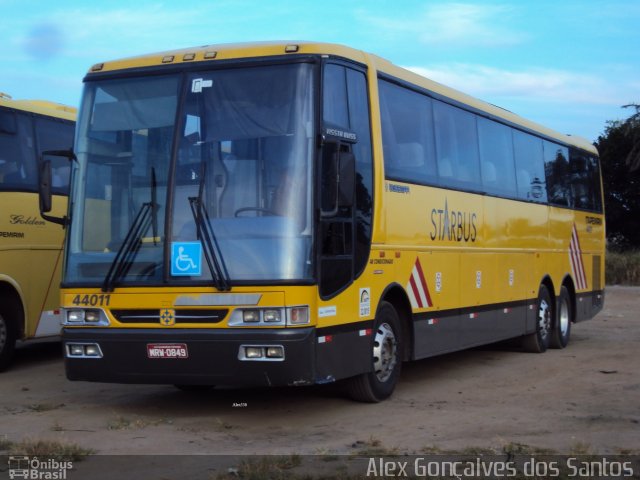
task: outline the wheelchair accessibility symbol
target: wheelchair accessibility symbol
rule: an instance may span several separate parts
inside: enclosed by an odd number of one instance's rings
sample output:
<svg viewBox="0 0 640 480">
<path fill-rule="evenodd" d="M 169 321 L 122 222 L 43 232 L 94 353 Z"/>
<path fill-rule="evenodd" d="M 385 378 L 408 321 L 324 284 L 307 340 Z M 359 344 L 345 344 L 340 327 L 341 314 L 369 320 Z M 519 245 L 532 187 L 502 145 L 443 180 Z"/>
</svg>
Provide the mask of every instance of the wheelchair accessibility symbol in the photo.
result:
<svg viewBox="0 0 640 480">
<path fill-rule="evenodd" d="M 171 276 L 201 276 L 201 267 L 202 247 L 200 242 L 172 242 L 171 257 Z"/>
</svg>

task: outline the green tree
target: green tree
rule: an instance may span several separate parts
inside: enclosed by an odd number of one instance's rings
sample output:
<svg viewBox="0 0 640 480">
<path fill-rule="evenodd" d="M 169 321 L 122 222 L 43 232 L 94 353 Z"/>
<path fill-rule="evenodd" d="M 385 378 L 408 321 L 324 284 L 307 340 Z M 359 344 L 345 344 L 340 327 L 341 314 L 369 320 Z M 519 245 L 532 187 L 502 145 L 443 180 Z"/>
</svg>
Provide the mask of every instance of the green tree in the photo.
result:
<svg viewBox="0 0 640 480">
<path fill-rule="evenodd" d="M 599 136 L 595 144 L 599 151 L 601 161 L 605 198 L 605 209 L 607 217 L 607 235 L 610 249 L 617 250 L 640 249 L 640 105 L 632 104 L 624 108 L 634 108 L 636 112 L 624 121 L 609 121 L 603 135 Z"/>
</svg>

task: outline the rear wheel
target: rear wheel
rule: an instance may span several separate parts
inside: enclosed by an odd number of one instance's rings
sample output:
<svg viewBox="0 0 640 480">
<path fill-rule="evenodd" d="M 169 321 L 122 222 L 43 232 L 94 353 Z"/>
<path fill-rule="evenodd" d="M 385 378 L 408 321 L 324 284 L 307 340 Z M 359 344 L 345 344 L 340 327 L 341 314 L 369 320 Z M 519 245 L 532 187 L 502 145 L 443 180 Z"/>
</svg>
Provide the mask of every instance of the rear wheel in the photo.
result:
<svg viewBox="0 0 640 480">
<path fill-rule="evenodd" d="M 400 322 L 397 312 L 391 304 L 385 301 L 381 302 L 375 317 L 375 327 L 371 353 L 372 371 L 362 374 L 350 379 L 347 384 L 348 392 L 351 398 L 358 401 L 373 403 L 382 401 L 390 396 L 394 390 L 400 375 L 402 359 L 402 344 Z"/>
<path fill-rule="evenodd" d="M 536 353 L 541 353 L 546 351 L 550 344 L 554 314 L 554 309 L 550 293 L 545 285 L 541 285 L 539 291 L 536 307 L 536 331 L 523 337 L 522 345 L 525 351 Z"/>
<path fill-rule="evenodd" d="M 0 371 L 6 370 L 10 364 L 14 355 L 15 345 L 18 335 L 18 322 L 21 315 L 21 310 L 14 299 L 4 297 L 0 299 Z"/>
<path fill-rule="evenodd" d="M 570 295 L 567 288 L 563 286 L 561 289 L 557 304 L 557 312 L 555 316 L 554 324 L 551 332 L 550 343 L 551 348 L 555 348 L 560 349 L 565 348 L 568 344 L 570 339 L 572 315 L 572 304 Z"/>
</svg>

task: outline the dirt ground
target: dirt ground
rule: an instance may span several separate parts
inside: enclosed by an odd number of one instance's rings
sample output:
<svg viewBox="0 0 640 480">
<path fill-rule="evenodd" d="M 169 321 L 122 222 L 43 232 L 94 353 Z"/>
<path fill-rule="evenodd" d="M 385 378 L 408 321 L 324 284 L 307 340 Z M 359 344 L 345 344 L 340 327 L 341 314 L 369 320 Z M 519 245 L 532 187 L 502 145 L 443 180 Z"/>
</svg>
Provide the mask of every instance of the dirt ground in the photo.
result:
<svg viewBox="0 0 640 480">
<path fill-rule="evenodd" d="M 579 450 L 601 454 L 640 451 L 640 288 L 614 287 L 607 289 L 604 310 L 593 320 L 574 325 L 570 346 L 563 350 L 550 350 L 543 354 L 529 354 L 502 346 L 492 346 L 405 364 L 399 386 L 390 400 L 379 404 L 359 404 L 344 398 L 338 386 L 265 389 L 217 390 L 202 394 L 183 393 L 170 386 L 138 386 L 70 382 L 65 379 L 59 344 L 26 345 L 19 349 L 14 368 L 0 375 L 0 454 L 12 444 L 45 439 L 78 444 L 102 454 L 279 454 L 352 454 L 354 450 L 371 447 L 402 454 L 419 454 L 435 450 L 504 449 L 505 445 L 520 444 L 566 453 Z"/>
</svg>

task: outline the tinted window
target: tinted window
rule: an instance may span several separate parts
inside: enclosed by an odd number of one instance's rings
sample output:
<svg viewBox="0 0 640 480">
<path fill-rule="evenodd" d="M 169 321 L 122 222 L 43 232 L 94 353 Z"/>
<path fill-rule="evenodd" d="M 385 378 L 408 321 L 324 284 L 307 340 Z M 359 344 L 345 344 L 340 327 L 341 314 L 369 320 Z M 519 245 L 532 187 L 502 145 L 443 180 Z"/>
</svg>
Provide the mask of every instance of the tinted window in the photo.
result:
<svg viewBox="0 0 640 480">
<path fill-rule="evenodd" d="M 437 175 L 434 152 L 432 102 L 429 97 L 384 81 L 380 81 L 379 86 L 382 122 L 382 130 L 385 173 L 388 178 L 417 183 L 432 183 L 436 181 Z"/>
<path fill-rule="evenodd" d="M 519 131 L 514 130 L 513 133 L 516 168 L 516 177 L 518 197 L 524 200 L 539 202 L 546 202 L 547 198 L 543 154 L 543 147 L 541 139 L 524 133 Z"/>
<path fill-rule="evenodd" d="M 599 161 L 596 157 L 568 148 L 475 114 L 390 82 L 379 80 L 379 88 L 385 173 L 386 177 L 407 182 L 431 184 L 471 191 L 483 191 L 492 195 L 589 210 L 602 211 Z"/>
<path fill-rule="evenodd" d="M 435 138 L 436 142 L 437 166 L 441 185 L 466 188 L 474 190 L 480 190 L 481 186 L 477 129 L 475 115 L 453 106 L 434 100 Z"/>
<path fill-rule="evenodd" d="M 571 189 L 568 180 L 570 168 L 569 168 L 568 149 L 549 141 L 544 141 L 545 170 L 547 185 L 549 203 L 561 206 L 572 206 L 573 202 Z"/>
<path fill-rule="evenodd" d="M 367 85 L 364 73 L 350 69 L 346 69 L 347 77 L 348 100 L 350 119 L 350 130 L 356 133 L 358 141 L 353 147 L 356 160 L 356 230 L 355 234 L 356 242 L 354 270 L 357 276 L 364 268 L 368 260 L 371 238 L 372 216 L 373 175 L 370 126 Z"/>
<path fill-rule="evenodd" d="M 339 246 L 333 241 L 325 241 L 322 248 L 324 253 L 338 254 L 354 252 L 353 272 L 357 275 L 365 268 L 368 259 L 371 239 L 372 213 L 373 175 L 369 106 L 366 76 L 363 72 L 335 64 L 326 64 L 324 71 L 323 104 L 323 119 L 325 126 L 335 126 L 355 134 L 357 141 L 349 144 L 356 161 L 355 196 L 355 233 L 347 223 L 328 222 L 324 225 L 322 235 L 326 239 L 342 239 Z M 331 276 L 324 275 L 322 289 L 324 295 L 337 291 L 352 278 L 351 266 L 347 267 L 335 259 L 329 259 L 323 270 L 333 270 L 335 283 L 332 283 Z M 336 166 L 327 161 L 323 165 L 328 181 L 322 184 L 321 200 L 324 210 L 329 210 L 336 197 L 334 178 L 336 173 L 327 171 Z M 331 158 L 338 146 L 330 142 L 324 146 L 324 158 Z M 355 242 L 354 249 L 351 244 L 352 235 Z"/>
<path fill-rule="evenodd" d="M 502 195 L 512 197 L 516 196 L 517 190 L 515 176 L 512 133 L 509 127 L 487 119 L 478 117 L 478 125 L 482 180 L 483 190 L 491 194 Z"/>
<path fill-rule="evenodd" d="M 335 126 L 346 128 L 349 126 L 349 119 L 345 68 L 341 66 L 333 64 L 326 64 L 324 72 L 323 111 L 323 116 L 325 123 Z"/>
<path fill-rule="evenodd" d="M 33 129 L 30 117 L 24 114 L 7 111 L 0 111 L 0 189 L 7 190 L 22 190 L 34 191 L 37 187 L 37 172 L 35 159 Z"/>
<path fill-rule="evenodd" d="M 573 208 L 601 211 L 600 180 L 599 165 L 597 159 L 582 152 L 570 148 L 570 165 L 568 181 L 571 189 L 573 200 Z"/>
<path fill-rule="evenodd" d="M 600 163 L 598 158 L 590 155 L 587 159 L 587 166 L 589 187 L 592 193 L 593 209 L 594 210 L 602 213 L 602 189 L 601 180 Z"/>
<path fill-rule="evenodd" d="M 588 210 L 601 211 L 602 207 L 601 202 L 600 172 L 598 159 L 585 153 L 572 149 L 560 146 L 552 142 L 544 142 L 545 164 L 545 170 L 549 194 L 549 203 L 555 205 Z"/>
</svg>

